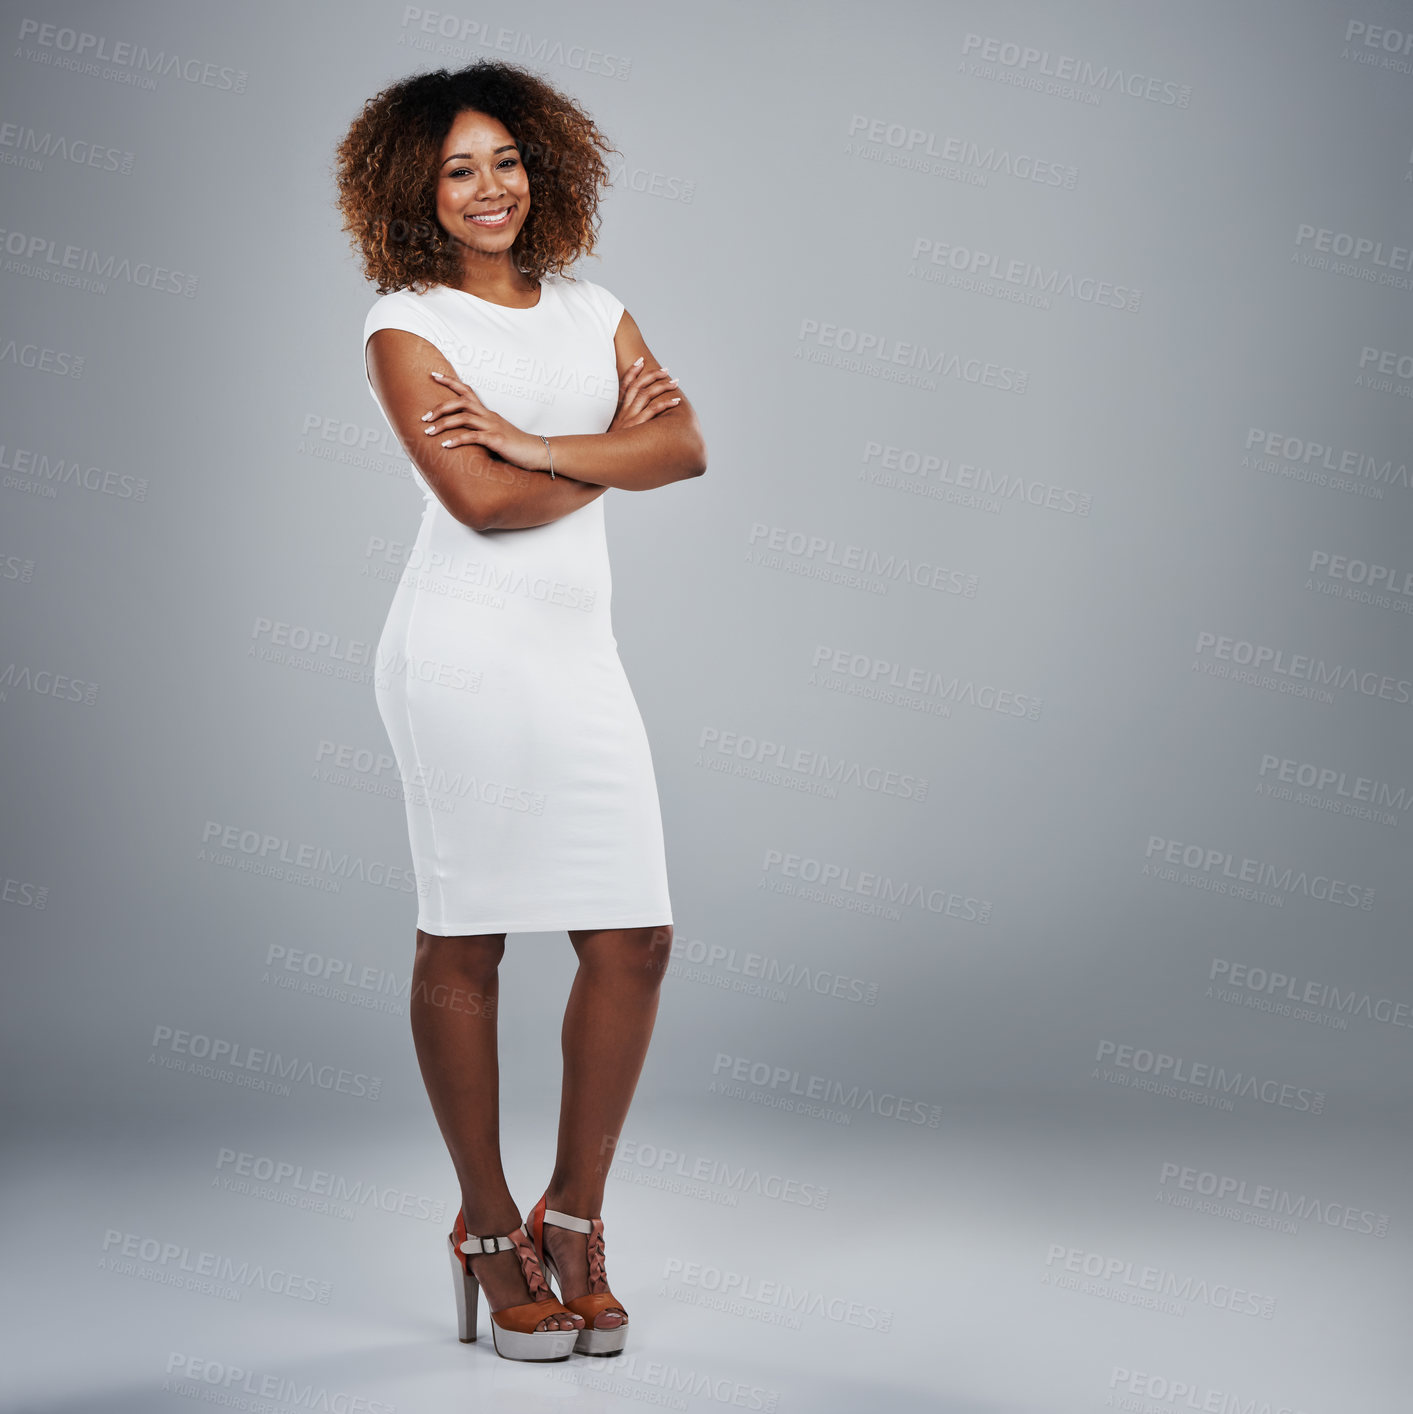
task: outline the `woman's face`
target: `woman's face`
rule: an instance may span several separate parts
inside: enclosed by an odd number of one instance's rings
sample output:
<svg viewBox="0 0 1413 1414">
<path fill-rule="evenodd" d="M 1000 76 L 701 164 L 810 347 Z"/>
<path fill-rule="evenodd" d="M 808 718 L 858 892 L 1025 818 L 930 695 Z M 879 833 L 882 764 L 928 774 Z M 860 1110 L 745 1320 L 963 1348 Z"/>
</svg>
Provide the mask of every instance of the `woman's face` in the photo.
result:
<svg viewBox="0 0 1413 1414">
<path fill-rule="evenodd" d="M 436 194 L 437 216 L 442 227 L 454 238 L 482 255 L 497 256 L 511 249 L 530 211 L 529 181 L 515 139 L 497 119 L 469 108 L 457 114 L 441 148 Z"/>
</svg>

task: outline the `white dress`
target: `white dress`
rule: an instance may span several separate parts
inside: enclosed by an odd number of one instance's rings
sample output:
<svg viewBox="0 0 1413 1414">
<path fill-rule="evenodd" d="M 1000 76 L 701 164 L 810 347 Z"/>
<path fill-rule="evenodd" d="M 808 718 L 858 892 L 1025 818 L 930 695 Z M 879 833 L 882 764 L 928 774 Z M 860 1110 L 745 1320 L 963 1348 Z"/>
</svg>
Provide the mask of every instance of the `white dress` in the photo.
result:
<svg viewBox="0 0 1413 1414">
<path fill-rule="evenodd" d="M 545 526 L 479 533 L 453 518 L 418 472 L 424 503 L 419 530 L 398 583 L 376 651 L 375 698 L 403 781 L 411 852 L 418 888 L 418 929 L 438 936 L 654 926 L 672 923 L 658 793 L 646 730 L 619 655 L 610 616 L 611 582 L 604 521 L 605 495 Z M 485 405 L 525 431 L 548 436 L 606 432 L 616 409 L 618 383 L 614 337 L 624 306 L 608 290 L 587 280 L 549 275 L 534 308 L 507 308 L 445 285 L 378 297 L 366 319 L 363 344 L 382 327 L 409 330 L 434 344 Z M 427 410 L 448 396 L 428 378 Z"/>
</svg>

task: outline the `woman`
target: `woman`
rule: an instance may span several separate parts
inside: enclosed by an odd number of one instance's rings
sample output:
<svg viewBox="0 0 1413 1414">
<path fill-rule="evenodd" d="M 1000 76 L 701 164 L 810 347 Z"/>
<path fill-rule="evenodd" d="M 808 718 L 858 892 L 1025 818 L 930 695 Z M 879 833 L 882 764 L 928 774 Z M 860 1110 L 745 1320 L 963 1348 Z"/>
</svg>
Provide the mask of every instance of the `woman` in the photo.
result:
<svg viewBox="0 0 1413 1414">
<path fill-rule="evenodd" d="M 575 102 L 520 66 L 488 62 L 407 77 L 369 101 L 338 147 L 339 209 L 378 296 L 363 333 L 368 385 L 420 475 L 424 516 L 379 641 L 374 694 L 402 776 L 420 904 L 410 1013 L 419 1066 L 460 1182 L 462 1206 L 449 1239 L 463 1342 L 476 1339 L 478 1292 L 485 1290 L 496 1351 L 505 1358 L 540 1360 L 622 1352 L 629 1318 L 607 1285 L 600 1211 L 606 1174 L 647 1052 L 673 933 L 659 804 L 647 737 L 613 637 L 602 497 L 606 489 L 647 490 L 703 474 L 707 455 L 696 415 L 618 300 L 602 286 L 564 272 L 594 246 L 609 143 Z M 561 1030 L 564 1065 L 556 1165 L 543 1195 L 522 1223 L 501 1167 L 498 1124 L 497 971 L 507 933 L 567 930 L 579 962 Z"/>
</svg>

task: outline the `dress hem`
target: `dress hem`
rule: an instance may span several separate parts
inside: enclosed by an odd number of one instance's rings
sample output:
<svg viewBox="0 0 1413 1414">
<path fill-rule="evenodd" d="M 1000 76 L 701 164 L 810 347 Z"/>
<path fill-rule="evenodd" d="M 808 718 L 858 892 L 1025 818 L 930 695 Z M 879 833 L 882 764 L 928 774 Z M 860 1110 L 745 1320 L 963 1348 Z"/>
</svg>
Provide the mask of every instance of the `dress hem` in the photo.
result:
<svg viewBox="0 0 1413 1414">
<path fill-rule="evenodd" d="M 419 931 L 435 936 L 451 937 L 503 933 L 527 933 L 580 931 L 650 927 L 675 926 L 671 917 L 655 915 L 650 918 L 639 916 L 606 922 L 581 922 L 567 923 L 556 921 L 525 922 L 521 921 L 428 926 L 419 919 L 417 926 Z"/>
</svg>

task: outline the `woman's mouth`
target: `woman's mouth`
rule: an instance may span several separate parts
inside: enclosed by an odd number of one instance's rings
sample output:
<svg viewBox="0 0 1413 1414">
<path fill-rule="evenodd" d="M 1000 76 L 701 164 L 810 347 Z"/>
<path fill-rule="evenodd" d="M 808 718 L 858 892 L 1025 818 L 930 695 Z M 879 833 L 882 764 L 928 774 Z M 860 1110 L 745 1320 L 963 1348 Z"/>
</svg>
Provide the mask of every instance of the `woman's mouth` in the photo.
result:
<svg viewBox="0 0 1413 1414">
<path fill-rule="evenodd" d="M 493 229 L 509 223 L 514 207 L 507 207 L 495 212 L 473 214 L 468 219 L 479 226 Z"/>
</svg>

